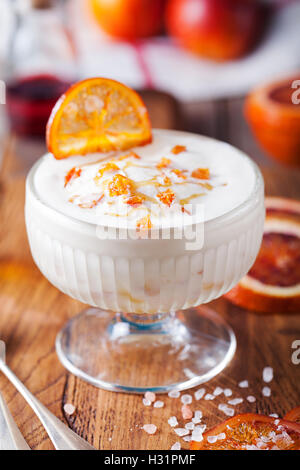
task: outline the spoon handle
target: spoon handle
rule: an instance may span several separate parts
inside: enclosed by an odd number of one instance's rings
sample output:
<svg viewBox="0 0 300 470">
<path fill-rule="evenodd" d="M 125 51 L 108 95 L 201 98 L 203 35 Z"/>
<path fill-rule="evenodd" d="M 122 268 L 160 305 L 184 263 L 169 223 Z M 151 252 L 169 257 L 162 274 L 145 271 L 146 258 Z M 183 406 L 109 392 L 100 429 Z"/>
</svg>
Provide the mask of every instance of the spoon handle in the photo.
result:
<svg viewBox="0 0 300 470">
<path fill-rule="evenodd" d="M 57 450 L 96 450 L 90 444 L 70 429 L 54 415 L 36 398 L 31 393 L 5 363 L 0 353 L 0 369 L 6 376 L 20 393 L 36 414 L 46 430 L 52 442 Z M 0 344 L 0 351 L 4 346 Z M 0 343 L 4 343 L 1 340 Z"/>
<path fill-rule="evenodd" d="M 21 433 L 16 424 L 0 392 L 0 450 L 31 450 Z"/>
</svg>

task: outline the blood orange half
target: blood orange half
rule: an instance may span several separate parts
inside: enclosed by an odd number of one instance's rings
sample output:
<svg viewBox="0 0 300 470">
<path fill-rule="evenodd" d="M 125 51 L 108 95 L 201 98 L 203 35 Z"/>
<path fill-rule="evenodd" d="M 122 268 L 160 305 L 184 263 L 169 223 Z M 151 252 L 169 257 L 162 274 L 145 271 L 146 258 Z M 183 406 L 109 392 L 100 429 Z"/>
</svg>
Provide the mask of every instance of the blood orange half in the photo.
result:
<svg viewBox="0 0 300 470">
<path fill-rule="evenodd" d="M 293 200 L 281 198 L 266 198 L 266 217 L 264 234 L 260 251 L 254 264 L 248 273 L 225 297 L 238 306 L 259 312 L 300 312 L 300 202 Z"/>
</svg>

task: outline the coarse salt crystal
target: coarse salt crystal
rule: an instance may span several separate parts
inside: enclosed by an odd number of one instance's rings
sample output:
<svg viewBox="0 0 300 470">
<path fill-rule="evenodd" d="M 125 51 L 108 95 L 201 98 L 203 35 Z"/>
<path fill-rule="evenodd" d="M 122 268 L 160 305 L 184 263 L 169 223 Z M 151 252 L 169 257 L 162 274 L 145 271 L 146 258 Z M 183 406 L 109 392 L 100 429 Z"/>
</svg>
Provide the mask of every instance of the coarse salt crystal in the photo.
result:
<svg viewBox="0 0 300 470">
<path fill-rule="evenodd" d="M 172 427 L 174 427 L 178 425 L 178 421 L 176 417 L 174 416 L 170 417 L 168 420 L 168 424 Z"/>
<path fill-rule="evenodd" d="M 274 422 L 275 425 L 277 426 L 280 422 L 279 418 L 278 420 L 277 418 Z"/>
<path fill-rule="evenodd" d="M 274 413 L 273 413 L 268 416 L 272 417 L 277 418 L 279 417 L 278 414 Z"/>
<path fill-rule="evenodd" d="M 209 393 L 207 393 L 204 398 L 206 400 L 214 400 L 215 398 L 215 396 Z"/>
<path fill-rule="evenodd" d="M 193 413 L 192 411 L 188 405 L 183 405 L 181 409 L 183 419 L 188 420 L 188 419 L 192 419 L 193 415 Z"/>
<path fill-rule="evenodd" d="M 229 407 L 225 404 L 219 404 L 218 409 L 228 416 L 234 416 L 234 409 Z"/>
<path fill-rule="evenodd" d="M 213 395 L 216 396 L 218 396 L 223 393 L 223 389 L 219 387 L 216 387 L 214 391 L 213 390 Z"/>
<path fill-rule="evenodd" d="M 232 391 L 231 389 L 227 388 L 224 390 L 224 395 L 227 397 L 231 396 L 233 392 Z"/>
<path fill-rule="evenodd" d="M 189 435 L 189 430 L 188 430 L 184 428 L 175 428 L 174 430 L 177 435 L 182 437 L 183 436 L 187 435 L 188 433 Z"/>
<path fill-rule="evenodd" d="M 231 400 L 230 401 L 229 399 L 228 404 L 233 405 L 234 405 L 234 406 L 239 404 L 243 402 L 243 399 L 241 398 L 236 398 Z"/>
<path fill-rule="evenodd" d="M 219 433 L 221 434 L 217 435 L 218 440 L 224 440 L 226 438 L 226 434 L 224 433 Z"/>
<path fill-rule="evenodd" d="M 181 446 L 180 442 L 177 442 L 173 444 L 171 448 L 171 450 L 181 450 Z"/>
<path fill-rule="evenodd" d="M 192 420 L 194 424 L 195 423 L 196 425 L 196 422 L 200 422 L 203 416 L 202 412 L 201 410 L 197 410 L 194 412 L 194 416 Z"/>
<path fill-rule="evenodd" d="M 206 424 L 203 424 L 195 426 L 195 428 L 194 429 L 199 432 L 203 433 L 206 430 L 207 426 Z"/>
<path fill-rule="evenodd" d="M 263 381 L 267 383 L 271 382 L 273 378 L 273 368 L 269 367 L 265 367 L 263 370 Z"/>
<path fill-rule="evenodd" d="M 193 422 L 189 422 L 185 424 L 185 428 L 189 430 L 193 430 L 195 428 L 195 424 Z"/>
<path fill-rule="evenodd" d="M 247 397 L 247 401 L 251 403 L 253 403 L 257 400 L 256 399 L 254 396 L 250 395 L 248 396 Z"/>
<path fill-rule="evenodd" d="M 150 406 L 151 405 L 151 401 L 149 399 L 143 398 L 142 403 L 143 401 L 144 406 Z"/>
<path fill-rule="evenodd" d="M 153 424 L 145 424 L 144 426 L 143 424 L 143 429 L 149 434 L 155 434 L 156 430 L 157 430 L 157 426 Z"/>
<path fill-rule="evenodd" d="M 186 435 L 188 436 L 184 436 L 183 439 L 185 442 L 190 442 L 192 438 L 190 435 Z"/>
<path fill-rule="evenodd" d="M 192 396 L 188 394 L 185 394 L 181 396 L 181 402 L 185 405 L 191 404 L 192 402 Z"/>
<path fill-rule="evenodd" d="M 262 392 L 263 396 L 268 397 L 272 396 L 271 395 L 271 389 L 269 387 L 265 386 L 264 388 L 263 386 Z"/>
<path fill-rule="evenodd" d="M 244 380 L 242 381 L 237 385 L 241 388 L 248 388 L 249 385 L 248 380 Z"/>
<path fill-rule="evenodd" d="M 65 404 L 64 406 L 64 410 L 66 414 L 71 415 L 75 412 L 75 408 L 76 409 L 74 405 L 70 404 Z"/>
<path fill-rule="evenodd" d="M 195 393 L 194 391 L 194 396 L 197 401 L 201 399 L 205 394 L 205 390 L 206 392 L 205 388 L 202 388 L 198 389 Z"/>
<path fill-rule="evenodd" d="M 197 442 L 201 442 L 203 439 L 203 434 L 201 430 L 202 429 L 195 428 L 192 433 L 192 437 L 191 435 L 192 440 L 196 441 Z"/>
<path fill-rule="evenodd" d="M 207 441 L 212 444 L 216 442 L 218 440 L 217 436 L 207 436 Z"/>
<path fill-rule="evenodd" d="M 180 392 L 175 390 L 170 390 L 172 391 L 168 392 L 168 396 L 171 398 L 179 398 L 180 394 Z"/>
<path fill-rule="evenodd" d="M 154 402 L 153 407 L 156 408 L 160 408 L 164 407 L 164 403 L 165 402 L 161 401 L 158 400 Z"/>
<path fill-rule="evenodd" d="M 156 398 L 156 396 L 154 392 L 147 391 L 144 395 L 144 397 L 145 399 L 151 401 L 149 402 L 154 402 Z"/>
</svg>

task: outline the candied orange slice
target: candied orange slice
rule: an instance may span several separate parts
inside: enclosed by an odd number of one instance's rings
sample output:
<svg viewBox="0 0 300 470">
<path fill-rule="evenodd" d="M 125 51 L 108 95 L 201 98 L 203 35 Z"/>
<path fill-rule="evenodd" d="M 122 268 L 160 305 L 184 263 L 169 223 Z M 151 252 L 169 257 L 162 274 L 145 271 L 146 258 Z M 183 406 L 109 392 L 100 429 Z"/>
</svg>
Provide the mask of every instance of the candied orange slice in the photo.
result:
<svg viewBox="0 0 300 470">
<path fill-rule="evenodd" d="M 210 172 L 208 168 L 197 168 L 199 169 L 195 169 L 192 173 L 191 176 L 198 179 L 209 179 L 210 177 Z"/>
<path fill-rule="evenodd" d="M 247 413 L 248 414 L 241 414 L 227 420 L 213 428 L 207 431 L 203 435 L 203 440 L 199 442 L 192 441 L 190 447 L 193 450 L 300 450 L 300 424 L 263 415 Z"/>
<path fill-rule="evenodd" d="M 171 151 L 175 155 L 183 152 L 186 151 L 186 146 L 181 145 L 177 145 L 173 147 Z"/>
<path fill-rule="evenodd" d="M 170 189 L 168 189 L 164 191 L 157 194 L 157 196 L 160 200 L 162 202 L 170 207 L 174 200 L 175 200 L 175 196 L 174 192 Z"/>
<path fill-rule="evenodd" d="M 82 169 L 74 167 L 73 168 L 69 170 L 65 177 L 65 182 L 64 186 L 66 187 L 69 182 L 74 178 L 80 177 L 82 170 Z"/>
<path fill-rule="evenodd" d="M 58 101 L 53 109 L 47 124 L 46 136 L 48 149 L 58 160 L 73 155 L 82 155 L 95 152 L 106 152 L 114 150 L 126 150 L 136 146 L 147 144 L 152 141 L 151 127 L 147 110 L 140 96 L 131 89 L 116 81 L 104 78 L 91 78 L 77 83 L 70 88 Z"/>
<path fill-rule="evenodd" d="M 116 196 L 128 194 L 132 191 L 133 187 L 133 181 L 128 178 L 127 177 L 120 174 L 116 174 L 112 179 L 108 186 L 110 196 Z"/>
<path fill-rule="evenodd" d="M 247 275 L 243 277 L 235 287 L 224 296 L 232 302 L 241 307 L 258 312 L 299 312 L 300 308 L 300 202 L 289 199 L 279 198 L 266 198 L 266 216 L 264 232 L 261 248 L 254 264 Z"/>
</svg>

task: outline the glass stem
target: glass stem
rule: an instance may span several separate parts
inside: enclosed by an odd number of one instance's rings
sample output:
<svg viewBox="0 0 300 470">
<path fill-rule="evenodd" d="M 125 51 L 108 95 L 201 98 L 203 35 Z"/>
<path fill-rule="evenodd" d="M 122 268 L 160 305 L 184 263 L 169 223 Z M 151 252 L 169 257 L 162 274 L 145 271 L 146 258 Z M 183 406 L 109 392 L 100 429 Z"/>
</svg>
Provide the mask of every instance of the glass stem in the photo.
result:
<svg viewBox="0 0 300 470">
<path fill-rule="evenodd" d="M 129 323 L 137 328 L 143 329 L 147 329 L 151 328 L 155 329 L 157 328 L 161 328 L 162 323 L 168 318 L 172 315 L 168 312 L 169 313 L 146 314 L 124 313 L 118 314 L 119 320 L 120 321 Z"/>
</svg>

